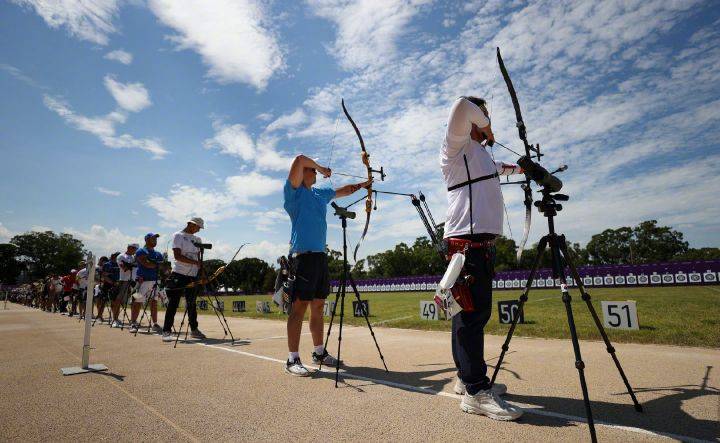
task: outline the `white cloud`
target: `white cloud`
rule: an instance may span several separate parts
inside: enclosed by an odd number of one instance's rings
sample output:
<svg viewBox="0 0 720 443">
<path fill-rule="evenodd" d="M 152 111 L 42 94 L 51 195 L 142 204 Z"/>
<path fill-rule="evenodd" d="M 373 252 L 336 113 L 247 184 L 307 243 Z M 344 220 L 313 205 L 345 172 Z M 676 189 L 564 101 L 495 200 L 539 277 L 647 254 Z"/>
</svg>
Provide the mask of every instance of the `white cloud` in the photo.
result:
<svg viewBox="0 0 720 443">
<path fill-rule="evenodd" d="M 33 8 L 38 15 L 43 18 L 47 25 L 54 29 L 65 27 L 70 34 L 79 39 L 106 46 L 108 42 L 108 35 L 117 32 L 113 22 L 119 8 L 119 0 L 10 0 L 16 4 Z"/>
<path fill-rule="evenodd" d="M 105 146 L 112 148 L 125 148 L 140 149 L 152 153 L 155 158 L 163 158 L 168 152 L 158 140 L 149 138 L 137 138 L 128 134 L 117 134 L 116 129 L 116 125 L 124 123 L 127 117 L 124 112 L 114 111 L 104 116 L 94 117 L 89 117 L 78 114 L 73 111 L 68 104 L 61 100 L 45 94 L 44 99 L 44 103 L 47 108 L 56 113 L 68 123 L 79 130 L 87 132 L 97 136 Z"/>
<path fill-rule="evenodd" d="M 8 242 L 15 234 L 6 227 L 0 222 L 0 242 Z"/>
<path fill-rule="evenodd" d="M 216 130 L 214 137 L 204 140 L 204 147 L 207 149 L 216 149 L 225 154 L 238 157 L 244 160 L 248 161 L 253 159 L 255 155 L 255 145 L 253 139 L 247 132 L 245 126 L 240 124 L 226 125 L 219 121 L 215 121 L 212 126 Z"/>
<path fill-rule="evenodd" d="M 226 178 L 225 184 L 228 192 L 234 197 L 235 202 L 241 204 L 251 204 L 255 198 L 269 195 L 281 191 L 284 183 L 283 180 L 272 178 L 268 176 L 262 175 L 256 172 L 252 172 L 248 174 L 233 176 Z"/>
<path fill-rule="evenodd" d="M 281 116 L 266 127 L 266 131 L 269 132 L 284 130 L 289 128 L 293 128 L 305 123 L 308 121 L 308 117 L 303 110 L 299 108 L 291 114 Z"/>
<path fill-rule="evenodd" d="M 117 49 L 119 50 L 114 50 L 108 53 L 103 57 L 106 59 L 116 61 L 125 65 L 131 65 L 133 58 L 132 54 L 128 52 L 121 49 Z"/>
<path fill-rule="evenodd" d="M 142 83 L 123 83 L 116 81 L 113 76 L 108 75 L 104 77 L 105 88 L 109 91 L 120 107 L 130 112 L 138 112 L 146 108 L 152 104 L 147 90 Z"/>
<path fill-rule="evenodd" d="M 6 64 L 0 63 L 0 69 L 6 72 L 13 77 L 22 82 L 30 86 L 41 89 L 48 89 L 48 88 L 40 84 L 28 75 L 24 74 L 21 70 L 14 66 Z"/>
<path fill-rule="evenodd" d="M 215 222 L 243 215 L 242 207 L 256 205 L 256 199 L 278 192 L 283 188 L 283 180 L 276 179 L 253 172 L 240 176 L 231 176 L 226 178 L 223 189 L 217 190 L 177 184 L 172 187 L 168 196 L 151 195 L 144 204 L 156 210 L 162 221 L 163 226 L 180 226 L 192 216 L 202 216 L 206 222 Z"/>
<path fill-rule="evenodd" d="M 260 258 L 273 266 L 277 267 L 276 261 L 279 256 L 288 254 L 289 247 L 289 243 L 275 243 L 265 240 L 263 240 L 258 243 L 251 243 L 245 246 L 238 256 L 239 258 L 252 257 Z"/>
<path fill-rule="evenodd" d="M 249 84 L 260 90 L 264 89 L 272 75 L 283 67 L 283 57 L 278 43 L 266 24 L 269 20 L 263 2 L 250 0 L 149 0 L 149 7 L 162 23 L 174 29 L 178 33 L 168 37 L 176 44 L 178 49 L 191 49 L 199 54 L 205 64 L 209 66 L 208 76 L 221 84 L 239 82 Z"/>
<path fill-rule="evenodd" d="M 120 196 L 122 192 L 118 191 L 112 190 L 102 187 L 96 187 L 96 190 L 101 193 L 104 194 L 112 196 Z"/>
<path fill-rule="evenodd" d="M 337 28 L 337 38 L 332 49 L 333 55 L 339 59 L 341 65 L 347 69 L 360 69 L 389 63 L 397 56 L 397 39 L 408 30 L 409 23 L 421 10 L 422 4 L 427 4 L 428 0 L 386 0 L 382 1 L 370 0 L 351 1 L 347 0 L 310 0 L 309 3 L 315 14 L 334 22 Z"/>
<path fill-rule="evenodd" d="M 123 251 L 128 243 L 142 243 L 142 239 L 135 236 L 128 235 L 122 232 L 117 228 L 107 228 L 101 225 L 92 225 L 89 230 L 83 231 L 70 227 L 66 227 L 63 231 L 82 241 L 87 249 L 91 251 L 98 256 L 103 255 L 107 255 L 116 251 Z"/>
<path fill-rule="evenodd" d="M 205 140 L 203 145 L 207 149 L 217 149 L 223 154 L 233 156 L 248 162 L 254 162 L 259 169 L 264 170 L 284 171 L 288 170 L 293 158 L 285 156 L 276 150 L 279 138 L 265 134 L 261 135 L 255 142 L 243 124 L 226 124 L 219 120 L 214 120 L 213 125 L 215 132 L 214 136 Z"/>
</svg>

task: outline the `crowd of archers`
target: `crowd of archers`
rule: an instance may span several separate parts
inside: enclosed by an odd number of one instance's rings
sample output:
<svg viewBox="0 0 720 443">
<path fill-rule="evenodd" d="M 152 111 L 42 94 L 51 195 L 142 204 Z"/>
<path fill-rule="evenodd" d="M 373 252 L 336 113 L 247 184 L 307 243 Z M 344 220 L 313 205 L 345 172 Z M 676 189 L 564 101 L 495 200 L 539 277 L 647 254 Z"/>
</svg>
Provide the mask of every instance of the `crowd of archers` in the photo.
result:
<svg viewBox="0 0 720 443">
<path fill-rule="evenodd" d="M 172 341 L 173 320 L 181 297 L 185 296 L 191 337 L 203 339 L 205 335 L 198 329 L 195 301 L 197 296 L 196 287 L 190 284 L 197 276 L 200 267 L 198 245 L 203 242 L 195 234 L 205 226 L 201 217 L 193 217 L 187 221 L 185 228 L 175 233 L 172 238 L 173 262 L 172 267 L 165 256 L 156 250 L 159 234 L 149 233 L 145 235 L 143 247 L 136 243 L 127 244 L 125 252 L 114 252 L 108 257 L 103 255 L 97 262 L 91 284 L 89 276 L 91 270 L 85 261 L 79 262 L 76 269 L 70 269 L 66 275 L 51 274 L 40 280 L 14 288 L 6 294 L 7 300 L 53 313 L 84 319 L 86 314 L 92 316 L 93 324 L 106 322 L 111 328 L 128 329 L 132 333 L 137 333 L 149 307 L 149 330 L 162 336 L 165 342 Z M 166 310 L 164 325 L 158 324 L 158 302 L 162 303 Z M 88 293 L 93 295 L 92 313 L 85 313 Z"/>
</svg>

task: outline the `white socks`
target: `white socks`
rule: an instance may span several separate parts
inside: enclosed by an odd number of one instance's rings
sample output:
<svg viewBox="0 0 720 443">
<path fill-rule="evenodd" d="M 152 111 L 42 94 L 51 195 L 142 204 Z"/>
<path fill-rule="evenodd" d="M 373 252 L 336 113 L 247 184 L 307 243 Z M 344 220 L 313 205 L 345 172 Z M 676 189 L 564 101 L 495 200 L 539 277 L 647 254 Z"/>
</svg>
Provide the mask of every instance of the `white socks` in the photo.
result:
<svg viewBox="0 0 720 443">
<path fill-rule="evenodd" d="M 314 352 L 318 355 L 323 355 L 325 351 L 324 345 L 319 345 L 314 347 Z M 289 352 L 289 358 L 288 356 L 289 361 L 293 361 L 297 358 L 299 358 L 299 352 Z"/>
</svg>

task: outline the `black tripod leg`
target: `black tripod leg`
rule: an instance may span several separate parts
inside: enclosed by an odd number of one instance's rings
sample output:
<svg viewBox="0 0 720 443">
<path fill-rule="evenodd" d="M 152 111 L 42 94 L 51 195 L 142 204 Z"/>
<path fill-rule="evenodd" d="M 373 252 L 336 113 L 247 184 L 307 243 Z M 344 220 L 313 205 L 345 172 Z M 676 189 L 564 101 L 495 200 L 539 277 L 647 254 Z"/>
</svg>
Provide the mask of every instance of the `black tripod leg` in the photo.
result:
<svg viewBox="0 0 720 443">
<path fill-rule="evenodd" d="M 131 299 L 130 289 L 132 288 L 128 288 L 128 290 L 126 294 L 124 294 L 125 299 L 123 303 L 123 318 L 121 322 L 121 330 L 125 329 L 124 328 L 125 320 L 128 320 L 128 324 L 130 323 L 130 319 L 127 312 L 127 307 L 130 297 Z"/>
<path fill-rule="evenodd" d="M 564 237 L 561 237 L 561 241 L 560 245 L 561 251 L 566 263 L 570 270 L 570 274 L 577 283 L 579 291 L 589 310 L 596 326 L 601 335 L 606 346 L 607 351 L 610 355 L 619 373 L 634 404 L 635 410 L 639 412 L 643 412 L 643 408 L 639 403 L 626 375 L 616 355 L 615 349 L 611 343 L 592 303 L 590 294 L 586 291 L 578 272 L 569 254 Z"/>
<path fill-rule="evenodd" d="M 219 313 L 217 308 L 213 303 L 213 301 L 211 297 L 206 290 L 203 290 L 203 295 L 211 306 L 224 332 L 224 337 L 228 335 L 228 332 L 225 327 Z"/>
<path fill-rule="evenodd" d="M 540 261 L 547 246 L 548 238 L 549 237 L 545 236 L 541 238 L 536 249 L 537 253 L 524 289 L 518 300 L 519 304 L 517 314 L 514 316 L 505 340 L 502 346 L 500 355 L 497 362 L 490 381 L 491 387 L 494 383 L 501 367 L 506 353 L 509 348 L 509 344 L 511 340 L 519 318 L 523 315 L 524 305 L 528 298 L 528 294 L 531 288 L 532 283 L 538 270 Z"/>
<path fill-rule="evenodd" d="M 593 418 L 590 404 L 588 391 L 584 371 L 585 365 L 582 359 L 574 318 L 571 305 L 571 297 L 567 289 L 564 276 L 561 281 L 562 300 L 565 306 L 574 354 L 575 354 L 575 366 L 578 371 L 581 386 L 588 424 L 590 428 L 591 440 L 597 442 Z"/>
<path fill-rule="evenodd" d="M 224 324 L 223 328 L 227 330 L 227 334 L 225 335 L 230 335 L 231 339 L 231 343 L 234 343 L 234 337 L 232 333 L 223 310 L 220 309 L 219 300 L 217 294 L 213 294 L 213 297 L 215 301 L 216 305 L 217 312 L 219 312 L 221 320 L 223 321 L 220 323 L 225 323 Z"/>
<path fill-rule="evenodd" d="M 364 305 L 362 304 L 358 289 L 357 288 L 351 273 L 348 273 L 348 277 L 356 298 L 359 303 L 371 335 L 372 337 L 386 372 L 389 372 L 385 360 L 378 343 L 372 327 L 369 321 L 368 314 L 364 308 Z M 339 361 L 339 355 L 338 358 Z"/>
<path fill-rule="evenodd" d="M 184 312 L 179 329 L 178 328 L 176 339 L 173 347 L 176 348 L 179 338 L 182 333 L 182 329 L 187 315 L 187 307 L 186 305 Z M 185 338 L 186 340 L 187 338 L 187 333 Z"/>
<path fill-rule="evenodd" d="M 346 285 L 344 281 L 343 282 L 340 293 L 341 300 L 339 324 L 338 347 L 336 367 L 335 385 L 336 389 L 338 384 L 339 378 L 339 371 L 341 355 L 341 346 L 343 325 L 344 315 L 344 305 L 346 289 Z"/>
<path fill-rule="evenodd" d="M 324 345 L 324 349 L 328 349 L 327 348 L 329 342 L 329 339 L 333 325 L 334 320 L 336 313 L 336 311 L 340 297 L 341 285 L 339 285 L 337 290 L 335 299 L 335 303 L 333 307 L 330 321 Z M 319 370 L 321 370 L 323 362 L 321 361 L 319 365 Z"/>
<path fill-rule="evenodd" d="M 137 334 L 142 324 L 143 319 L 144 319 L 147 314 L 147 307 L 150 302 L 152 298 L 151 296 L 146 296 L 146 299 L 143 306 L 143 311 L 138 323 L 138 327 L 133 335 L 137 336 Z M 151 294 L 154 294 L 154 290 L 153 293 Z M 151 321 L 148 322 L 151 323 Z"/>
</svg>

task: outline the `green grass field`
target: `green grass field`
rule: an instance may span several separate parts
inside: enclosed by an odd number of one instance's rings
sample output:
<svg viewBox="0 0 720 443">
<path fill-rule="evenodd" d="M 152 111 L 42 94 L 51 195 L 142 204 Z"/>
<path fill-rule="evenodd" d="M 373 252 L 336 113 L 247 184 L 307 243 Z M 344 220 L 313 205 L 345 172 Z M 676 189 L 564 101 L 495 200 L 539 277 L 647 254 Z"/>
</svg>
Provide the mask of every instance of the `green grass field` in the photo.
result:
<svg viewBox="0 0 720 443">
<path fill-rule="evenodd" d="M 720 287 L 714 286 L 686 287 L 598 288 L 589 290 L 601 321 L 600 301 L 636 300 L 640 331 L 607 330 L 611 341 L 618 342 L 649 343 L 720 348 Z M 421 300 L 432 300 L 433 292 L 404 292 L 400 293 L 362 293 L 361 297 L 370 301 L 370 323 L 387 327 L 450 331 L 450 321 L 429 321 L 421 319 L 419 315 Z M 565 338 L 569 336 L 564 306 L 558 290 L 531 290 L 529 301 L 525 306 L 525 324 L 518 325 L 515 335 L 528 337 Z M 287 317 L 271 302 L 273 312 L 269 314 L 255 313 L 255 301 L 272 299 L 269 295 L 223 297 L 226 315 L 281 320 Z M 573 297 L 573 310 L 579 336 L 582 339 L 601 340 L 585 304 L 576 290 L 570 290 Z M 515 299 L 520 296 L 520 290 L 495 291 L 492 317 L 486 329 L 488 334 L 505 335 L 509 326 L 498 323 L 497 301 Z M 352 301 L 355 297 L 347 295 L 345 303 L 346 324 L 365 325 L 365 319 L 352 317 Z M 232 312 L 232 300 L 245 300 L 247 312 L 241 313 Z M 332 293 L 328 300 L 334 300 L 336 296 Z"/>
</svg>

